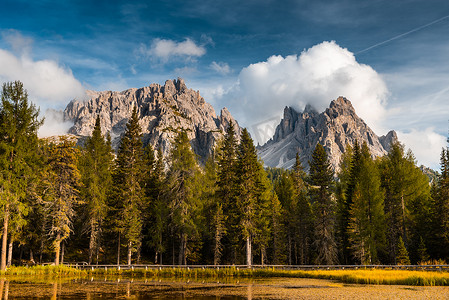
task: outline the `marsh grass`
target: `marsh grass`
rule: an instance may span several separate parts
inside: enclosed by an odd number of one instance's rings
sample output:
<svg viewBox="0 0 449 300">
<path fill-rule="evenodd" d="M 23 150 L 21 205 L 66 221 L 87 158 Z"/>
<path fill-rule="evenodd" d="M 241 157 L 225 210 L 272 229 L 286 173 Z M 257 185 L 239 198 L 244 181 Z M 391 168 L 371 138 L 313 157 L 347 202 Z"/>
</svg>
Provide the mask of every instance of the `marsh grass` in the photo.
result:
<svg viewBox="0 0 449 300">
<path fill-rule="evenodd" d="M 1 272 L 2 275 L 15 275 L 19 276 L 26 275 L 45 275 L 58 276 L 81 275 L 87 275 L 86 271 L 66 266 L 57 266 L 48 265 L 44 266 L 21 266 L 17 267 L 13 266 L 9 267 L 5 272 Z"/>
<path fill-rule="evenodd" d="M 33 275 L 41 277 L 74 277 L 97 276 L 119 276 L 137 278 L 175 278 L 198 279 L 249 278 L 272 278 L 276 277 L 293 278 L 307 278 L 335 280 L 342 283 L 359 284 L 390 285 L 435 286 L 449 286 L 449 272 L 396 270 L 374 269 L 342 270 L 311 270 L 307 271 L 293 270 L 282 270 L 274 268 L 254 269 L 232 267 L 220 268 L 163 268 L 133 269 L 101 268 L 90 270 L 82 270 L 65 266 L 35 266 L 31 267 L 9 267 L 6 272 L 0 272 L 1 275 L 10 276 L 22 276 Z"/>
<path fill-rule="evenodd" d="M 186 268 L 164 268 L 124 270 L 110 269 L 98 269 L 88 272 L 92 275 L 119 275 L 129 277 L 137 277 L 150 278 L 154 277 L 167 278 L 189 278 L 193 279 L 212 278 L 224 278 L 228 277 L 235 278 L 268 278 L 276 277 L 299 278 L 329 279 L 344 283 L 359 284 L 392 285 L 433 286 L 449 286 L 449 272 L 443 272 L 417 271 L 395 270 L 380 270 L 376 269 L 358 270 L 322 270 L 300 271 L 295 270 L 291 271 L 271 268 L 261 269 L 252 269 L 229 267 L 231 268 L 194 268 L 190 269 Z"/>
</svg>

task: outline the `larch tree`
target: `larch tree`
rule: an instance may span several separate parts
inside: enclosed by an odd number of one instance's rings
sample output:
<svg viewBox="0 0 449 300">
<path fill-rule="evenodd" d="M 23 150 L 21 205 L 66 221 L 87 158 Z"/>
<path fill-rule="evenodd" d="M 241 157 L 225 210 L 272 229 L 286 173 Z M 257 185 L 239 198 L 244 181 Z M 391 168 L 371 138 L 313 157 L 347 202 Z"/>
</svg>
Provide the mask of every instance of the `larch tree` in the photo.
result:
<svg viewBox="0 0 449 300">
<path fill-rule="evenodd" d="M 116 230 L 119 234 L 118 241 L 118 264 L 120 261 L 120 246 L 122 237 L 127 247 L 127 262 L 129 266 L 132 261 L 132 254 L 137 252 L 141 244 L 141 236 L 143 221 L 143 217 L 141 211 L 142 203 L 144 196 L 144 192 L 141 186 L 141 181 L 143 162 L 143 150 L 141 138 L 141 131 L 136 107 L 134 106 L 131 117 L 126 125 L 126 129 L 118 150 L 116 162 L 116 167 L 113 176 L 113 181 L 115 190 L 116 200 L 114 209 L 117 217 Z"/>
<path fill-rule="evenodd" d="M 33 104 L 29 103 L 27 92 L 20 81 L 8 83 L 4 83 L 1 95 L 0 120 L 0 204 L 3 222 L 2 247 L 0 267 L 1 272 L 6 270 L 6 259 L 8 235 L 8 231 L 11 212 L 15 211 L 15 216 L 16 224 L 23 224 L 22 219 L 27 214 L 28 210 L 25 199 L 30 178 L 34 176 L 33 172 L 34 156 L 37 151 L 38 143 L 37 130 L 41 126 L 43 121 L 38 119 L 39 115 L 39 111 Z"/>
<path fill-rule="evenodd" d="M 85 212 L 87 220 L 86 225 L 86 229 L 90 235 L 89 240 L 88 263 L 91 264 L 94 253 L 98 265 L 98 255 L 101 242 L 101 234 L 103 230 L 103 223 L 108 211 L 107 198 L 112 187 L 112 178 L 113 156 L 111 146 L 107 139 L 102 136 L 101 132 L 100 117 L 97 116 L 92 136 L 88 137 L 84 147 L 82 148 L 80 162 L 80 168 L 83 185 L 81 189 L 81 196 L 85 204 Z"/>
<path fill-rule="evenodd" d="M 387 232 L 388 250 L 391 263 L 396 263 L 396 256 L 399 237 L 401 236 L 406 248 L 411 245 L 412 226 L 414 217 L 414 212 L 411 208 L 421 201 L 426 201 L 430 196 L 430 186 L 426 177 L 416 165 L 415 159 L 411 151 L 404 153 L 404 147 L 398 141 L 394 141 L 391 145 L 388 155 L 384 157 L 380 165 L 382 186 L 385 190 L 385 215 L 387 227 Z"/>
<path fill-rule="evenodd" d="M 69 237 L 72 230 L 72 226 L 76 205 L 81 204 L 79 195 L 79 191 L 81 184 L 81 177 L 77 166 L 79 157 L 79 150 L 75 147 L 75 143 L 69 140 L 65 137 L 60 137 L 59 143 L 51 143 L 48 147 L 48 167 L 44 179 L 46 188 L 42 197 L 49 226 L 49 233 L 53 241 L 53 245 L 55 254 L 55 265 L 59 265 L 61 254 L 61 243 Z"/>
<path fill-rule="evenodd" d="M 315 219 L 315 238 L 314 245 L 317 252 L 317 256 L 315 260 L 316 264 L 334 264 L 337 260 L 337 249 L 334 235 L 335 225 L 335 204 L 333 199 L 331 190 L 333 183 L 333 174 L 327 154 L 324 147 L 318 143 L 312 155 L 312 159 L 309 164 L 310 170 L 311 195 L 313 202 L 313 212 Z"/>
</svg>

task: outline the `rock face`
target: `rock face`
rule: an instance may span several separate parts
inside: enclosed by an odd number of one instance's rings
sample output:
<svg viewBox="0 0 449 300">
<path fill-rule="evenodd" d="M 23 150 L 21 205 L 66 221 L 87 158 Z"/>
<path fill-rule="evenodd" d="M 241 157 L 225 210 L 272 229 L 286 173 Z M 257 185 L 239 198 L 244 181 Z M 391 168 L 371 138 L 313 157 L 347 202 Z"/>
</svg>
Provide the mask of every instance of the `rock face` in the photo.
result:
<svg viewBox="0 0 449 300">
<path fill-rule="evenodd" d="M 167 80 L 164 86 L 154 84 L 138 89 L 134 88 L 119 92 L 106 91 L 102 92 L 89 91 L 90 100 L 86 101 L 73 100 L 69 103 L 64 111 L 64 120 L 73 122 L 74 126 L 70 128 L 69 133 L 79 136 L 88 136 L 92 133 L 97 115 L 101 117 L 101 126 L 103 135 L 108 132 L 111 134 L 113 147 L 117 149 L 120 142 L 120 137 L 124 132 L 134 106 L 139 114 L 139 123 L 142 129 L 144 146 L 149 143 L 156 149 L 160 148 L 165 156 L 169 153 L 171 144 L 179 129 L 186 130 L 194 151 L 203 163 L 211 152 L 218 138 L 222 137 L 229 123 L 233 122 L 240 131 L 237 123 L 226 108 L 221 109 L 220 116 L 217 116 L 212 106 L 201 97 L 199 92 L 187 88 L 183 80 L 179 78 L 175 80 Z"/>
<path fill-rule="evenodd" d="M 294 165 L 296 154 L 298 151 L 303 167 L 308 170 L 313 151 L 318 143 L 322 144 L 326 150 L 332 166 L 334 170 L 338 171 L 341 156 L 344 151 L 347 144 L 352 146 L 356 140 L 361 144 L 366 142 L 373 157 L 385 155 L 388 151 L 390 143 L 397 138 L 395 131 L 390 131 L 386 136 L 378 137 L 365 123 L 362 119 L 358 117 L 350 101 L 343 97 L 339 98 L 331 102 L 329 107 L 323 113 L 319 113 L 310 106 L 307 105 L 303 113 L 299 113 L 289 106 L 284 109 L 284 116 L 280 123 L 277 127 L 273 138 L 257 149 L 259 154 L 266 166 L 275 167 L 290 168 Z"/>
</svg>

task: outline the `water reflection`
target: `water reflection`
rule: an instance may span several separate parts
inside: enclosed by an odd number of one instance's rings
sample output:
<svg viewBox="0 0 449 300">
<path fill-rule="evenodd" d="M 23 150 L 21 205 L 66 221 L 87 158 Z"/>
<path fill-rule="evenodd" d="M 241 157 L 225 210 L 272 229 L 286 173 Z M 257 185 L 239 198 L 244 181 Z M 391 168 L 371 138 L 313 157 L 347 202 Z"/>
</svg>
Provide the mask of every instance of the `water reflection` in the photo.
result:
<svg viewBox="0 0 449 300">
<path fill-rule="evenodd" d="M 133 299 L 199 299 L 203 300 L 214 299 L 252 299 L 252 284 L 248 285 L 247 290 L 248 297 L 241 295 L 236 295 L 234 290 L 246 288 L 246 285 L 222 283 L 220 281 L 204 280 L 197 281 L 179 279 L 174 281 L 156 278 L 137 280 L 130 278 L 108 278 L 104 277 L 98 278 L 73 278 L 69 280 L 62 280 L 51 278 L 9 277 L 0 279 L 0 300 L 7 299 L 47 299 L 56 300 L 87 299 L 91 300 L 98 299 L 114 299 L 118 298 Z M 212 293 L 214 289 L 222 291 L 218 293 Z M 226 293 L 228 288 L 231 293 Z"/>
</svg>

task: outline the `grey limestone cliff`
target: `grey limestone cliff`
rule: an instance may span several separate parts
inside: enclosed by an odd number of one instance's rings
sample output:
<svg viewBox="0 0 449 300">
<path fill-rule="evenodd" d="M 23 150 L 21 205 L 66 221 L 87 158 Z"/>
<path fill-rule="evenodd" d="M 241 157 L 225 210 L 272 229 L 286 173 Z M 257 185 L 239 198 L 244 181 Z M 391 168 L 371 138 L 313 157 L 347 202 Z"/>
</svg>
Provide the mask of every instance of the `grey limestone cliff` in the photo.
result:
<svg viewBox="0 0 449 300">
<path fill-rule="evenodd" d="M 379 137 L 372 131 L 362 119 L 358 117 L 350 101 L 343 97 L 339 98 L 331 102 L 329 107 L 324 112 L 320 113 L 316 112 L 309 104 L 302 113 L 296 111 L 290 107 L 284 108 L 284 116 L 280 123 L 277 127 L 273 138 L 257 149 L 259 154 L 266 166 L 274 167 L 291 168 L 295 161 L 296 154 L 298 151 L 303 166 L 308 170 L 313 150 L 318 143 L 322 144 L 325 148 L 330 160 L 332 166 L 334 170 L 338 170 L 341 156 L 345 149 L 346 145 L 354 145 L 356 139 L 360 144 L 366 142 L 373 157 L 385 155 L 392 140 L 397 139 L 396 133 L 392 130 L 385 136 Z"/>
<path fill-rule="evenodd" d="M 102 92 L 88 91 L 90 99 L 86 101 L 73 100 L 69 103 L 64 111 L 64 119 L 72 121 L 74 125 L 70 128 L 69 133 L 79 136 L 88 136 L 92 133 L 97 115 L 101 117 L 101 126 L 103 134 L 110 132 L 114 148 L 117 149 L 121 136 L 124 132 L 128 121 L 131 115 L 133 107 L 136 107 L 139 115 L 139 123 L 142 129 L 144 145 L 149 143 L 156 149 L 161 148 L 165 156 L 168 154 L 172 142 L 178 130 L 185 130 L 191 142 L 192 148 L 203 162 L 211 152 L 217 139 L 221 138 L 230 122 L 237 123 L 226 108 L 222 109 L 218 117 L 212 106 L 201 97 L 199 92 L 187 88 L 183 80 L 179 78 L 175 80 L 167 80 L 163 86 L 156 84 L 141 88 L 134 88 L 119 92 L 106 91 Z"/>
</svg>

